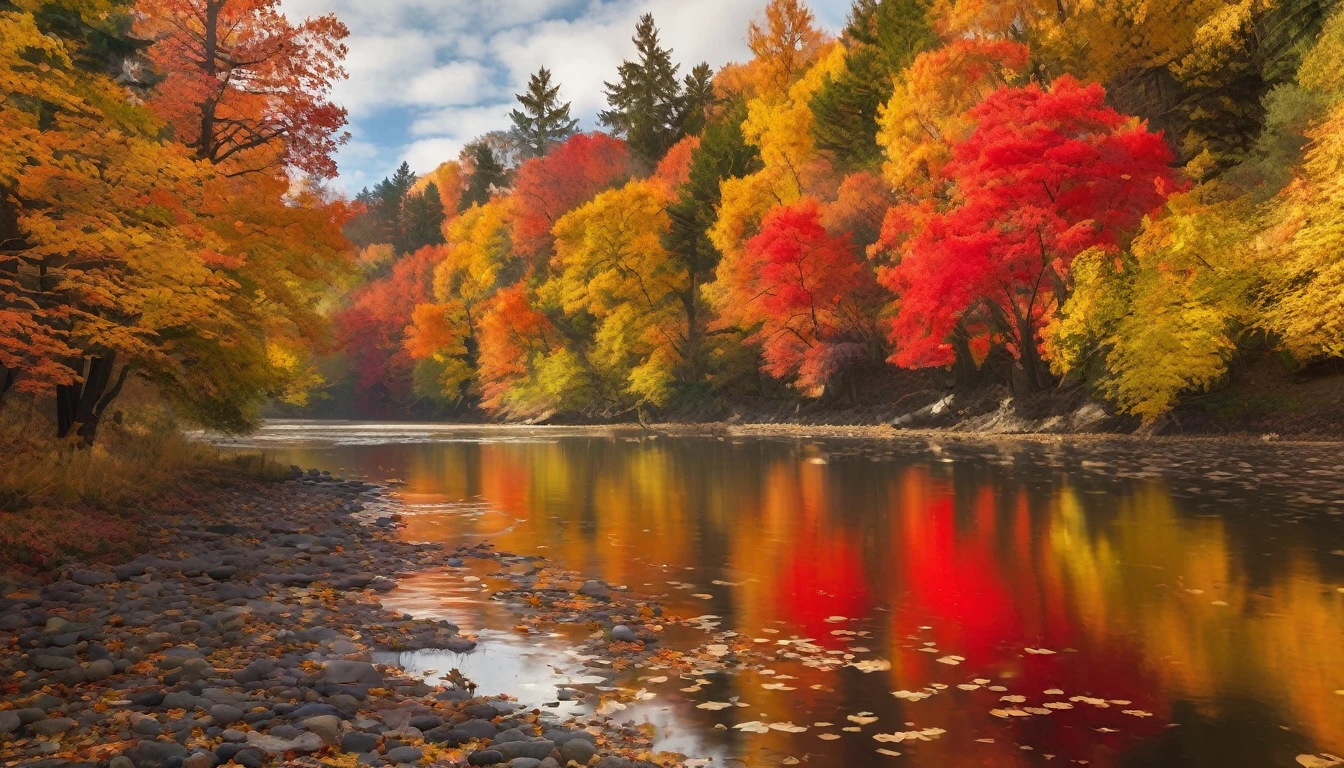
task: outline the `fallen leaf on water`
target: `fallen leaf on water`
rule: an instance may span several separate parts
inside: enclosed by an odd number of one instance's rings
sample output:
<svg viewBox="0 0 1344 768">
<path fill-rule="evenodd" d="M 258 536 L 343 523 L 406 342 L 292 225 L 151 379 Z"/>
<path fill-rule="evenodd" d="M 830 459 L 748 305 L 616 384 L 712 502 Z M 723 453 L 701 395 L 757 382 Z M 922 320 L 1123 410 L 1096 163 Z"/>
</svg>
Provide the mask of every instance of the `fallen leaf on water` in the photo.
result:
<svg viewBox="0 0 1344 768">
<path fill-rule="evenodd" d="M 911 701 L 918 701 L 931 696 L 932 694 L 925 692 L 915 692 L 904 690 L 892 692 L 892 694 L 895 698 Z"/>
<path fill-rule="evenodd" d="M 837 740 L 841 737 L 839 735 L 831 733 L 822 733 L 817 736 L 823 740 L 830 741 Z"/>
<path fill-rule="evenodd" d="M 964 657 L 953 655 L 941 657 L 936 660 L 939 663 L 950 665 L 959 665 L 962 661 L 966 661 Z"/>
<path fill-rule="evenodd" d="M 990 714 L 994 716 L 1006 719 L 1014 717 L 1029 717 L 1030 714 L 1022 710 L 1014 708 L 1008 709 L 996 709 L 990 710 Z"/>
<path fill-rule="evenodd" d="M 709 594 L 697 593 L 692 595 L 694 597 L 699 599 L 706 600 L 712 599 L 713 596 Z"/>
<path fill-rule="evenodd" d="M 764 689 L 769 690 L 792 691 L 797 689 L 782 683 L 767 683 L 760 686 Z"/>
<path fill-rule="evenodd" d="M 883 748 L 878 748 L 876 752 L 883 755 L 895 757 L 895 756 L 899 756 L 903 753 Z"/>
<path fill-rule="evenodd" d="M 1133 716 L 1142 718 L 1153 717 L 1152 713 L 1147 712 L 1142 710 L 1122 710 L 1122 713 Z"/>
<path fill-rule="evenodd" d="M 1322 753 L 1321 755 L 1301 754 L 1296 757 L 1296 762 L 1305 768 L 1330 768 L 1344 763 L 1344 759 L 1327 753 Z"/>
<path fill-rule="evenodd" d="M 801 762 L 795 757 L 790 756 L 783 759 L 782 764 L 787 765 L 796 765 Z"/>
<path fill-rule="evenodd" d="M 1061 710 L 1068 710 L 1073 708 L 1072 704 L 1065 702 L 1048 702 L 1043 705 L 1046 709 Z"/>
<path fill-rule="evenodd" d="M 764 734 L 769 732 L 769 726 L 759 721 L 750 721 L 735 725 L 734 729 L 753 733 Z"/>
<path fill-rule="evenodd" d="M 850 663 L 847 665 L 865 673 L 869 673 L 883 671 L 889 671 L 891 668 L 891 662 L 881 659 L 858 661 Z"/>
<path fill-rule="evenodd" d="M 1024 649 L 1026 653 L 1036 655 L 1052 655 L 1056 653 L 1055 651 L 1042 648 L 1027 648 Z"/>
<path fill-rule="evenodd" d="M 1048 689 L 1043 692 L 1046 695 L 1063 695 L 1064 692 L 1061 689 L 1053 688 L 1052 689 Z"/>
<path fill-rule="evenodd" d="M 1019 695 L 1005 695 L 1000 698 L 1000 700 L 1012 703 L 1021 703 L 1026 701 L 1026 697 Z"/>
<path fill-rule="evenodd" d="M 769 724 L 769 729 L 790 733 L 802 733 L 808 730 L 806 726 L 799 726 L 795 725 L 791 722 L 779 722 Z"/>
<path fill-rule="evenodd" d="M 962 690 L 970 691 L 971 690 L 978 690 L 981 686 L 977 684 L 959 684 L 957 687 Z"/>
<path fill-rule="evenodd" d="M 700 704 L 695 708 L 713 711 L 717 711 L 729 708 L 733 706 L 733 704 L 726 702 L 717 702 L 711 701 Z"/>
</svg>

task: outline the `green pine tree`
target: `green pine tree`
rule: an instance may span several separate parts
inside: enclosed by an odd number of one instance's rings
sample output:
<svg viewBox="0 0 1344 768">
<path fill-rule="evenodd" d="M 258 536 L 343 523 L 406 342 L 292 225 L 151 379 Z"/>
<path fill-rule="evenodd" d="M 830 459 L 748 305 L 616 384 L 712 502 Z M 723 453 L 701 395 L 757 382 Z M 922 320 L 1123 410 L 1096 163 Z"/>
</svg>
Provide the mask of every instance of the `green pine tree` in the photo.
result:
<svg viewBox="0 0 1344 768">
<path fill-rule="evenodd" d="M 492 189 L 506 188 L 508 184 L 508 170 L 496 157 L 495 152 L 487 142 L 479 140 L 470 144 L 464 149 L 463 154 L 466 164 L 471 170 L 459 207 L 462 212 L 468 209 L 474 204 L 482 205 L 490 199 Z"/>
<path fill-rule="evenodd" d="M 937 45 L 937 38 L 927 22 L 927 0 L 856 0 L 844 36 L 848 51 L 845 70 L 831 78 L 813 98 L 810 107 L 814 115 L 814 134 L 819 149 L 831 155 L 839 166 L 846 169 L 870 167 L 880 162 L 881 154 L 876 142 L 878 110 L 893 94 L 895 77 L 921 52 Z"/>
<path fill-rule="evenodd" d="M 687 352 L 683 380 L 696 383 L 705 375 L 706 355 L 704 340 L 710 315 L 701 292 L 701 285 L 713 279 L 720 255 L 708 237 L 708 232 L 715 222 L 721 200 L 720 185 L 723 180 L 746 176 L 760 169 L 759 150 L 745 140 L 741 128 L 746 116 L 744 106 L 740 104 L 705 126 L 699 147 L 693 152 L 688 182 L 679 189 L 677 199 L 666 209 L 672 223 L 663 243 L 681 262 L 689 276 L 681 298 L 687 318 L 688 334 Z"/>
<path fill-rule="evenodd" d="M 641 17 L 633 40 L 638 50 L 637 60 L 623 62 L 618 69 L 619 82 L 605 84 L 609 110 L 602 111 L 599 116 L 601 123 L 610 128 L 615 135 L 625 138 L 634 153 L 650 164 L 657 162 L 681 136 L 678 123 L 682 105 L 682 85 L 677 76 L 679 66 L 672 62 L 670 50 L 661 47 L 652 14 L 646 14 Z"/>
<path fill-rule="evenodd" d="M 678 129 L 682 136 L 697 136 L 705 129 L 711 111 L 718 102 L 713 83 L 714 72 L 707 63 L 700 63 L 684 78 L 681 103 L 678 119 Z"/>
<path fill-rule="evenodd" d="M 551 72 L 543 66 L 539 71 L 531 76 L 526 93 L 515 95 L 523 110 L 512 110 L 511 117 L 515 130 L 523 145 L 524 158 L 541 157 L 547 154 L 553 146 L 563 142 L 576 132 L 579 121 L 570 117 L 570 103 L 560 104 L 559 99 L 559 84 L 551 85 Z"/>
<path fill-rule="evenodd" d="M 442 226 L 446 217 L 437 185 L 430 183 L 424 190 L 416 194 L 410 194 L 404 200 L 399 230 L 399 239 L 394 245 L 399 253 L 412 253 L 426 246 L 443 244 L 445 240 L 442 231 Z"/>
</svg>

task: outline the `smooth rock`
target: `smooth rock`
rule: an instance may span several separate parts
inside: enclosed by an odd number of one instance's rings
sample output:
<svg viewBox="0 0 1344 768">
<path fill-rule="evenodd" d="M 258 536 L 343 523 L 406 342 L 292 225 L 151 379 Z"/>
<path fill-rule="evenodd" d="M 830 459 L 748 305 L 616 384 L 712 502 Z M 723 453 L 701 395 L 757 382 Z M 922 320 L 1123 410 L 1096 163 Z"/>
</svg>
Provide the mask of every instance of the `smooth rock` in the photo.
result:
<svg viewBox="0 0 1344 768">
<path fill-rule="evenodd" d="M 508 764 L 513 768 L 538 768 L 542 765 L 542 761 L 537 759 L 524 757 L 520 758 L 516 758 Z"/>
<path fill-rule="evenodd" d="M 512 760 L 521 757 L 529 757 L 541 760 L 548 756 L 555 747 L 553 742 L 545 740 L 537 741 L 517 741 L 496 745 L 492 743 L 492 748 L 500 752 L 506 760 Z"/>
<path fill-rule="evenodd" d="M 353 731 L 345 734 L 341 737 L 341 748 L 344 752 L 355 753 L 369 753 L 375 750 L 381 738 L 376 734 Z"/>
<path fill-rule="evenodd" d="M 180 760 L 186 756 L 187 752 L 183 746 L 174 742 L 147 740 L 142 740 L 125 753 L 132 761 L 137 768 L 160 768 L 171 760 Z"/>
<path fill-rule="evenodd" d="M 22 725 L 19 716 L 11 711 L 0 711 L 0 735 L 6 735 L 16 732 Z"/>
<path fill-rule="evenodd" d="M 35 722 L 30 726 L 34 733 L 41 737 L 50 737 L 62 734 L 74 728 L 77 724 L 75 720 L 68 718 L 51 718 Z"/>
<path fill-rule="evenodd" d="M 332 715 L 322 715 L 302 720 L 302 726 L 307 730 L 320 736 L 325 744 L 335 744 L 339 740 L 341 725 L 341 719 Z"/>
<path fill-rule="evenodd" d="M 573 761 L 585 766 L 597 752 L 595 746 L 582 738 L 572 738 L 560 747 L 560 753 L 565 762 Z"/>
<path fill-rule="evenodd" d="M 578 594 L 600 600 L 610 600 L 610 590 L 607 586 L 596 580 L 588 580 L 578 589 Z"/>
<path fill-rule="evenodd" d="M 496 765 L 505 761 L 503 754 L 496 750 L 490 749 L 473 752 L 468 755 L 468 764 L 474 766 L 491 766 Z"/>
<path fill-rule="evenodd" d="M 616 625 L 612 630 L 612 638 L 617 641 L 631 643 L 638 642 L 638 636 L 632 629 L 625 625 Z"/>
<path fill-rule="evenodd" d="M 402 746 L 388 751 L 385 756 L 386 760 L 393 763 L 417 763 L 422 759 L 423 753 L 420 749 L 409 746 Z"/>
</svg>

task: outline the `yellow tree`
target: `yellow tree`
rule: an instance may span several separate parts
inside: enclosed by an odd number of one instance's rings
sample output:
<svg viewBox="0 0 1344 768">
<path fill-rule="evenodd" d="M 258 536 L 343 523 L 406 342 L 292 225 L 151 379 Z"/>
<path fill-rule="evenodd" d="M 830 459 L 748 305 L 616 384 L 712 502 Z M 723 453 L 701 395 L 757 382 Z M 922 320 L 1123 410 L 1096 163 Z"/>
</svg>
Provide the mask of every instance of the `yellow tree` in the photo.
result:
<svg viewBox="0 0 1344 768">
<path fill-rule="evenodd" d="M 1259 281 L 1259 269 L 1248 251 L 1256 236 L 1255 211 L 1245 198 L 1226 199 L 1226 191 L 1213 185 L 1171 198 L 1165 216 L 1149 221 L 1127 255 L 1090 251 L 1075 261 L 1072 269 L 1073 291 L 1061 313 L 1044 334 L 1047 353 L 1056 374 L 1089 373 L 1101 381 L 1101 391 L 1125 410 L 1151 422 L 1170 410 L 1183 392 L 1207 389 L 1223 379 L 1241 337 L 1257 320 L 1253 292 Z"/>
<path fill-rule="evenodd" d="M 905 195 L 917 197 L 932 194 L 934 183 L 951 157 L 952 147 L 969 135 L 974 125 L 967 112 L 996 89 L 1014 83 L 1024 77 L 1030 54 L 1025 46 L 1014 42 L 971 38 L 952 42 L 940 49 L 920 54 L 897 80 L 892 98 L 879 112 L 877 143 L 885 152 L 884 174 L 892 186 Z"/>
<path fill-rule="evenodd" d="M 1298 178 L 1273 202 L 1270 211 L 1272 225 L 1264 255 L 1272 283 L 1265 295 L 1265 325 L 1280 337 L 1285 348 L 1301 362 L 1344 357 L 1344 11 L 1331 18 L 1315 47 L 1305 59 L 1298 78 L 1302 87 L 1323 97 L 1330 106 L 1324 118 L 1307 133 L 1311 142 Z"/>
<path fill-rule="evenodd" d="M 657 178 L 632 182 L 619 189 L 608 191 L 562 218 L 555 227 L 557 275 L 542 289 L 542 297 L 561 307 L 567 316 L 589 314 L 596 322 L 591 360 L 606 376 L 623 382 L 623 389 L 640 403 L 663 404 L 671 394 L 677 368 L 685 357 L 687 322 L 681 297 L 689 277 L 683 265 L 664 247 L 663 240 L 671 225 L 665 209 L 670 201 L 670 189 Z"/>
<path fill-rule="evenodd" d="M 417 306 L 405 340 L 408 351 L 415 359 L 432 363 L 430 379 L 438 394 L 447 394 L 453 401 L 464 395 L 476 368 L 479 349 L 478 330 L 485 304 L 500 290 L 521 278 L 525 263 L 514 255 L 510 231 L 511 198 L 500 196 L 482 205 L 474 205 L 447 226 L 447 256 L 435 267 L 433 291 L 435 302 Z"/>
<path fill-rule="evenodd" d="M 225 273 L 235 258 L 198 216 L 214 180 L 210 167 L 196 163 L 186 148 L 160 140 L 161 126 L 145 111 L 127 103 L 124 93 L 111 78 L 76 67 L 73 43 L 42 30 L 32 14 L 4 10 L 0 14 L 0 84 L 6 97 L 0 104 L 0 203 L 7 232 L 0 253 L 4 284 L 0 286 L 0 306 L 27 321 L 17 325 L 31 342 L 39 331 L 48 338 L 43 355 L 64 354 L 59 359 L 20 360 L 31 390 L 56 392 L 59 434 L 78 432 L 86 442 L 93 442 L 101 419 L 132 371 L 150 380 L 208 424 L 241 427 L 257 397 L 273 383 L 267 349 L 251 335 L 233 300 L 239 285 Z M 82 24 L 102 24 L 108 10 L 93 2 L 70 5 Z"/>
</svg>

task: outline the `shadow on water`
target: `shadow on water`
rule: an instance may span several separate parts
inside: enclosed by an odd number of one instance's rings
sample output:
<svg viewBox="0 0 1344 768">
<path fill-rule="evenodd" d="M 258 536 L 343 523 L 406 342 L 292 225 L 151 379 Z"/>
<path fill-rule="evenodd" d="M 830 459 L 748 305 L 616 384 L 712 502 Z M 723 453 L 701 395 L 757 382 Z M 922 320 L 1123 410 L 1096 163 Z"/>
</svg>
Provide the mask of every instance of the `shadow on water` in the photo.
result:
<svg viewBox="0 0 1344 768">
<path fill-rule="evenodd" d="M 520 637 L 507 607 L 489 599 L 496 586 L 485 570 L 418 574 L 388 598 L 400 610 L 449 619 L 481 635 L 482 649 L 465 657 L 427 651 L 386 657 L 432 678 L 457 668 L 487 692 L 507 692 L 529 706 L 555 705 L 560 689 L 621 685 L 648 693 L 615 718 L 654 723 L 663 749 L 754 764 L 973 766 L 1035 766 L 1052 762 L 1106 766 L 1297 766 L 1303 754 L 1326 762 L 1344 753 L 1344 459 L 1338 446 L 1205 443 L 1064 442 L 639 436 L 620 431 L 286 422 L 271 424 L 247 444 L 268 447 L 280 461 L 378 481 L 397 479 L 410 539 L 455 545 L 490 541 L 502 551 L 546 557 L 558 565 L 659 600 L 673 616 L 720 616 L 718 632 L 736 632 L 765 648 L 807 639 L 816 653 L 777 651 L 771 666 L 703 676 L 704 684 L 646 669 L 593 676 L 595 662 L 572 652 L 581 636 Z M 554 706 L 561 713 L 586 714 L 594 698 Z M 734 698 L 747 706 L 701 708 Z"/>
</svg>

